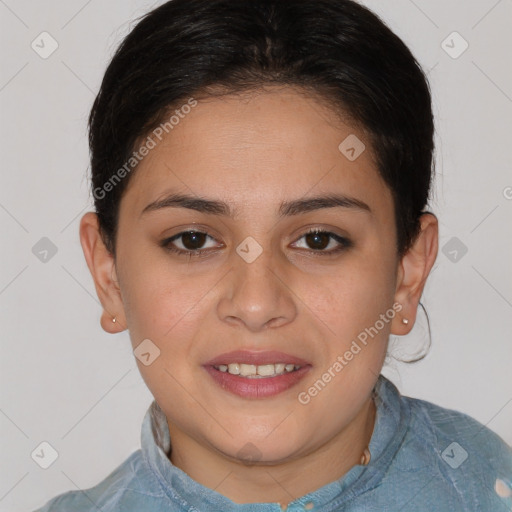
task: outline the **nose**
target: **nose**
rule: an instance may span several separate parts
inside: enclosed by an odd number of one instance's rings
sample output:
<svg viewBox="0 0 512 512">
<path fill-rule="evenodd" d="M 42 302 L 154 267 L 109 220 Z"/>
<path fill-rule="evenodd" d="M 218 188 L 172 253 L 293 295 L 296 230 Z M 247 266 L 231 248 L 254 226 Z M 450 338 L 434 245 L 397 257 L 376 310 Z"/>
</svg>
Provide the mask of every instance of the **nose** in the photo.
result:
<svg viewBox="0 0 512 512">
<path fill-rule="evenodd" d="M 293 321 L 297 314 L 297 308 L 293 292 L 283 270 L 283 264 L 279 269 L 276 260 L 269 251 L 265 251 L 254 261 L 248 263 L 237 254 L 233 254 L 234 266 L 227 279 L 223 280 L 224 288 L 218 303 L 217 310 L 218 315 L 221 320 L 232 325 L 241 325 L 252 332 L 256 332 L 285 325 Z"/>
</svg>

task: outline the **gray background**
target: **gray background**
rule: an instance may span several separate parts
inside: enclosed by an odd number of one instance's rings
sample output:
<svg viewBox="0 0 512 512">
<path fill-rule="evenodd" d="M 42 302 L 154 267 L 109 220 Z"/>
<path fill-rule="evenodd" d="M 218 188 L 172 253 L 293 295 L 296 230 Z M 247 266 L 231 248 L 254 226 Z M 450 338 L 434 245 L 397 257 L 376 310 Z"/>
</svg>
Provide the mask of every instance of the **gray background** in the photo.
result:
<svg viewBox="0 0 512 512">
<path fill-rule="evenodd" d="M 109 58 L 136 18 L 156 4 L 139 0 L 90 0 L 46 1 L 0 0 L 2 49 L 0 78 L 1 156 L 0 224 L 2 229 L 0 300 L 2 323 L 0 426 L 1 437 L 0 510 L 13 512 L 32 510 L 60 492 L 94 486 L 139 447 L 140 423 L 152 398 L 139 375 L 127 333 L 110 336 L 99 328 L 100 308 L 78 239 L 79 217 L 91 207 L 87 181 L 88 154 L 85 121 Z M 440 219 L 440 252 L 423 298 L 431 320 L 433 345 L 427 358 L 413 366 L 391 361 L 384 371 L 404 393 L 470 414 L 512 443 L 512 323 L 511 234 L 512 180 L 511 165 L 512 75 L 510 63 L 512 0 L 374 0 L 363 2 L 377 12 L 404 39 L 430 76 L 437 120 L 437 180 L 432 209 Z M 395 350 L 412 353 L 425 342 L 425 319 L 420 315 L 419 325 Z M 44 440 L 55 448 L 59 458 L 46 470 L 30 457 Z M 46 30 L 59 46 L 46 60 L 30 46 L 34 40 L 39 52 L 50 50 L 52 41 L 41 33 Z M 45 236 L 58 251 L 41 252 L 50 245 Z M 464 42 L 454 30 L 470 45 L 459 57 Z"/>
</svg>

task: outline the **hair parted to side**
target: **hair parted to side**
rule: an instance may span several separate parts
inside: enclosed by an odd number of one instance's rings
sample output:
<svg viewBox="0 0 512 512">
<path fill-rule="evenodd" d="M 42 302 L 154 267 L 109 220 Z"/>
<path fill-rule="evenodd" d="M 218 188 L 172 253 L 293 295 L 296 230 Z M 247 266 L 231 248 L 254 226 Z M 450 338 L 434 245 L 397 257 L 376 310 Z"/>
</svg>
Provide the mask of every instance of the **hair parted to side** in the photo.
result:
<svg viewBox="0 0 512 512">
<path fill-rule="evenodd" d="M 171 0 L 145 15 L 118 48 L 107 69 L 89 117 L 89 139 L 91 158 L 92 190 L 103 189 L 105 183 L 129 160 L 139 141 L 169 116 L 169 112 L 193 98 L 261 89 L 269 85 L 293 86 L 324 99 L 341 118 L 345 117 L 362 128 L 369 138 L 379 172 L 391 191 L 394 201 L 398 255 L 405 254 L 419 232 L 419 217 L 427 205 L 433 172 L 434 127 L 429 86 L 423 71 L 405 44 L 371 11 L 352 0 Z M 109 251 L 115 256 L 117 226 L 120 202 L 135 168 L 106 193 L 95 196 L 95 206 L 103 239 Z"/>
</svg>

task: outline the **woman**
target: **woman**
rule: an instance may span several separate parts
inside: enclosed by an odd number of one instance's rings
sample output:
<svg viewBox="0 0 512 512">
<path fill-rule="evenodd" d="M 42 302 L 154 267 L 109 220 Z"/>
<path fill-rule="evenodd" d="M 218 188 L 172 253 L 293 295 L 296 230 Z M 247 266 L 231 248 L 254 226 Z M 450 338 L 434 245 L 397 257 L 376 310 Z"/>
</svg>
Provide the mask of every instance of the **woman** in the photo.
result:
<svg viewBox="0 0 512 512">
<path fill-rule="evenodd" d="M 66 493 L 49 502 L 41 511 L 71 510 L 148 511 L 411 510 L 511 510 L 512 457 L 510 449 L 496 434 L 463 414 L 403 396 L 380 374 L 391 335 L 406 335 L 414 325 L 422 291 L 438 251 L 438 219 L 426 210 L 432 178 L 433 122 L 429 89 L 424 74 L 406 46 L 369 10 L 350 0 L 172 0 L 146 15 L 120 46 L 107 70 L 90 116 L 92 187 L 96 210 L 81 218 L 81 244 L 103 308 L 102 327 L 113 334 L 128 328 L 140 371 L 154 398 L 142 427 L 142 447 L 92 490 Z"/>
</svg>

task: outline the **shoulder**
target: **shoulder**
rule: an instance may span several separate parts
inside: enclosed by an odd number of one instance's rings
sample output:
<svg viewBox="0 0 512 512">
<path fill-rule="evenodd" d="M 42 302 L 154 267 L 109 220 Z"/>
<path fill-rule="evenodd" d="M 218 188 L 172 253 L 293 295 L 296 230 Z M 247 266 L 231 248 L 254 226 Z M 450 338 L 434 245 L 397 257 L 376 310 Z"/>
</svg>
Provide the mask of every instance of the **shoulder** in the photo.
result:
<svg viewBox="0 0 512 512">
<path fill-rule="evenodd" d="M 116 468 L 103 480 L 92 488 L 67 492 L 56 496 L 35 512 L 68 512 L 72 510 L 76 512 L 96 512 L 100 510 L 104 512 L 127 512 L 145 510 L 158 511 L 160 505 L 165 497 L 160 485 L 144 460 L 140 449 L 133 453 L 121 464 Z"/>
<path fill-rule="evenodd" d="M 407 404 L 411 413 L 410 425 L 407 441 L 419 456 L 420 464 L 427 464 L 431 468 L 434 481 L 438 483 L 437 490 L 448 488 L 454 493 L 464 510 L 472 510 L 471 506 L 480 505 L 479 510 L 491 510 L 502 505 L 512 506 L 512 449 L 505 441 L 484 425 L 466 414 L 441 407 L 426 401 L 402 396 L 403 401 Z"/>
<path fill-rule="evenodd" d="M 406 397 L 402 398 L 409 403 L 411 414 L 411 425 L 414 431 L 429 432 L 429 440 L 436 445 L 444 459 L 457 458 L 456 462 L 452 460 L 450 466 L 461 465 L 467 460 L 470 466 L 478 461 L 484 467 L 502 468 L 506 471 L 512 472 L 512 449 L 503 439 L 487 427 L 473 418 L 463 413 L 436 405 L 427 401 Z"/>
</svg>

